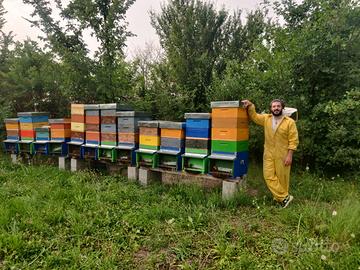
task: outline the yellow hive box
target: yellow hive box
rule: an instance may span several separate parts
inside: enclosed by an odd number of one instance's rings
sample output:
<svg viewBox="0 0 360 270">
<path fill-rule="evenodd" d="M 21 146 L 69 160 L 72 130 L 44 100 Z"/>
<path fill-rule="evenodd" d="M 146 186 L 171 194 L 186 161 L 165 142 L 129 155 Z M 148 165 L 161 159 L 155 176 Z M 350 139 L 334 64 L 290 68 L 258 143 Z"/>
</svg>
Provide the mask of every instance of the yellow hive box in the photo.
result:
<svg viewBox="0 0 360 270">
<path fill-rule="evenodd" d="M 217 118 L 247 118 L 247 111 L 243 108 L 213 108 L 212 111 L 212 119 Z"/>
<path fill-rule="evenodd" d="M 83 104 L 71 104 L 71 114 L 82 115 L 84 115 L 85 111 L 84 107 L 86 106 Z"/>
<path fill-rule="evenodd" d="M 212 140 L 217 140 L 236 141 L 241 141 L 248 140 L 249 138 L 249 129 L 245 128 L 225 128 L 227 129 L 221 128 L 212 128 L 211 132 L 211 136 Z"/>
<path fill-rule="evenodd" d="M 140 143 L 141 145 L 158 146 L 160 145 L 160 137 L 156 136 L 142 135 L 140 135 Z"/>
<path fill-rule="evenodd" d="M 7 123 L 5 124 L 6 130 L 19 130 L 19 124 L 10 123 Z"/>
<path fill-rule="evenodd" d="M 85 132 L 85 123 L 83 123 L 71 122 L 71 131 L 80 132 Z"/>
<path fill-rule="evenodd" d="M 33 129 L 40 127 L 49 125 L 48 124 L 48 122 L 40 122 L 38 123 L 20 123 L 20 130 L 35 130 Z"/>
<path fill-rule="evenodd" d="M 166 137 L 170 138 L 183 139 L 184 137 L 184 129 L 173 129 L 161 128 L 161 137 Z"/>
</svg>

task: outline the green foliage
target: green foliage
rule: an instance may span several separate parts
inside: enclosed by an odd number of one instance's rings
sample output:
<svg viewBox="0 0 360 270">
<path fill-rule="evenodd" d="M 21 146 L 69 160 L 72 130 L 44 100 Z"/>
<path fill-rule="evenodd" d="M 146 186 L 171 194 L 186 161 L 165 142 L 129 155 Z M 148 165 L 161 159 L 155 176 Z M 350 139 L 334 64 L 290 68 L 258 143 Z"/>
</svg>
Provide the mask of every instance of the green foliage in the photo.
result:
<svg viewBox="0 0 360 270">
<path fill-rule="evenodd" d="M 274 98 L 284 98 L 288 106 L 298 108 L 300 117 L 298 124 L 300 140 L 299 150 L 296 157 L 304 168 L 307 164 L 312 168 L 328 173 L 353 172 L 359 170 L 359 141 L 356 116 L 358 112 L 354 105 L 358 105 L 360 52 L 359 17 L 360 7 L 354 2 L 345 0 L 333 1 L 314 1 L 308 0 L 299 4 L 293 1 L 284 1 L 275 4 L 276 15 L 285 19 L 285 26 L 269 23 L 267 30 L 267 36 L 262 40 L 258 40 L 246 60 L 231 60 L 222 76 L 217 77 L 212 85 L 211 98 L 216 100 L 249 98 L 254 101 L 259 111 L 267 111 L 269 102 Z M 260 130 L 254 130 L 251 140 L 251 148 L 260 153 L 262 147 L 261 134 Z M 337 110 L 331 110 L 336 103 Z"/>
<path fill-rule="evenodd" d="M 0 103 L 2 107 L 1 118 L 22 110 L 46 110 L 63 116 L 69 102 L 99 103 L 104 102 L 127 102 L 133 104 L 135 108 L 151 112 L 156 119 L 173 120 L 182 120 L 185 112 L 209 111 L 210 100 L 234 100 L 247 98 L 255 102 L 258 112 L 266 112 L 270 101 L 274 98 L 283 98 L 289 107 L 298 108 L 300 118 L 297 124 L 301 143 L 294 158 L 301 168 L 309 167 L 324 174 L 353 174 L 358 171 L 360 158 L 358 129 L 360 70 L 360 10 L 358 1 L 346 0 L 306 0 L 301 2 L 286 0 L 264 5 L 260 8 L 243 16 L 240 9 L 231 14 L 224 8 L 217 10 L 213 2 L 200 0 L 170 0 L 163 3 L 159 13 L 151 12 L 151 22 L 160 39 L 162 51 L 150 47 L 140 53 L 130 63 L 125 60 L 124 49 L 126 38 L 133 35 L 127 31 L 126 12 L 135 1 L 84 0 L 56 1 L 52 4 L 46 0 L 22 0 L 34 8 L 32 24 L 43 31 L 46 48 L 41 48 L 30 40 L 14 46 L 12 33 L 0 33 Z M 263 133 L 262 128 L 251 126 L 250 152 L 257 160 L 261 159 L 263 148 Z M 84 33 L 90 33 L 98 42 L 98 48 L 92 56 L 84 39 Z M 5 22 L 3 18 L 5 11 L 0 0 L 0 31 Z M 270 20 L 268 10 L 273 10 L 274 18 Z M 55 13 L 59 13 L 60 19 L 56 19 Z"/>
<path fill-rule="evenodd" d="M 40 18 L 30 22 L 35 26 L 39 27 L 45 34 L 44 40 L 48 43 L 54 54 L 58 55 L 63 62 L 65 71 L 68 76 L 64 81 L 66 89 L 71 100 L 86 102 L 111 102 L 123 100 L 129 87 L 130 81 L 127 72 L 123 72 L 128 67 L 124 61 L 123 49 L 126 39 L 130 34 L 126 29 L 125 14 L 129 7 L 133 4 L 134 0 L 120 1 L 112 1 L 104 0 L 98 1 L 76 0 L 72 0 L 65 7 L 60 0 L 55 1 L 57 10 L 63 22 L 55 21 L 52 8 L 49 2 L 45 0 L 24 0 L 24 3 L 31 4 L 34 8 L 34 12 L 31 16 L 37 16 Z M 84 40 L 84 32 L 89 30 L 91 34 L 99 43 L 99 47 L 93 58 L 88 54 L 90 53 L 87 45 Z"/>
<path fill-rule="evenodd" d="M 224 10 L 217 11 L 212 3 L 190 0 L 183 1 L 177 0 L 170 0 L 166 5 L 162 5 L 160 14 L 151 13 L 152 24 L 159 36 L 161 44 L 165 51 L 167 58 L 166 67 L 167 75 L 175 86 L 170 88 L 168 94 L 177 94 L 183 97 L 178 101 L 183 102 L 184 100 L 191 111 L 200 111 L 206 108 L 207 99 L 206 96 L 207 87 L 211 84 L 213 68 L 220 53 L 222 44 L 222 28 L 227 18 L 227 12 Z M 179 93 L 174 92 L 175 88 L 179 89 Z"/>
<path fill-rule="evenodd" d="M 14 50 L 12 52 L 13 56 L 9 59 L 8 64 L 9 71 L 0 74 L 1 81 L 0 86 L 3 94 L 0 98 L 0 102 L 6 107 L 11 108 L 12 116 L 15 116 L 18 111 L 48 111 L 54 116 L 62 116 L 66 113 L 68 105 L 68 101 L 63 92 L 60 84 L 62 77 L 61 65 L 54 61 L 50 53 L 45 53 L 38 47 L 37 43 L 28 40 L 23 43 L 17 43 Z"/>
</svg>

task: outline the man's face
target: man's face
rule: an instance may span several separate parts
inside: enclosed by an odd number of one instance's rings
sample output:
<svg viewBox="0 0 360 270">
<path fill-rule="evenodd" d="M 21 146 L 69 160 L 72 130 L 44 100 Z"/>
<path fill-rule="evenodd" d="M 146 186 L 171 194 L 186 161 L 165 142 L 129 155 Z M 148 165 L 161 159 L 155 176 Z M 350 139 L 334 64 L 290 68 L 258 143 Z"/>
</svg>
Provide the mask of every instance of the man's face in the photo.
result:
<svg viewBox="0 0 360 270">
<path fill-rule="evenodd" d="M 272 103 L 271 106 L 271 112 L 274 116 L 278 116 L 282 115 L 283 108 L 282 107 L 281 103 L 276 101 Z"/>
</svg>

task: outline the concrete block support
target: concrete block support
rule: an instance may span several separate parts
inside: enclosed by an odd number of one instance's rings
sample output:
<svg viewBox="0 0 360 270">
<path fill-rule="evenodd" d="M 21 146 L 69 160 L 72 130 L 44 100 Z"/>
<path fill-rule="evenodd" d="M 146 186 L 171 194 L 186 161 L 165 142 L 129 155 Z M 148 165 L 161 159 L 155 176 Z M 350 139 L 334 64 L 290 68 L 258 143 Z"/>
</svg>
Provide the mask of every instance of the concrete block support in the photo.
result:
<svg viewBox="0 0 360 270">
<path fill-rule="evenodd" d="M 231 181 L 229 180 L 223 180 L 222 185 L 222 198 L 223 200 L 227 200 L 231 199 L 236 196 L 236 194 L 240 191 L 238 190 L 244 189 L 246 185 L 245 178 L 245 177 Z"/>
<path fill-rule="evenodd" d="M 59 169 L 64 170 L 70 170 L 70 160 L 66 157 L 59 157 L 58 160 L 58 165 Z"/>
<path fill-rule="evenodd" d="M 86 167 L 85 164 L 84 160 L 79 159 L 71 158 L 71 171 L 73 172 L 81 170 L 85 168 Z"/>
<path fill-rule="evenodd" d="M 19 164 L 19 162 L 17 154 L 11 154 L 11 160 L 13 164 Z"/>
<path fill-rule="evenodd" d="M 139 169 L 136 167 L 128 167 L 128 179 L 132 181 L 137 181 L 139 178 Z"/>
<path fill-rule="evenodd" d="M 149 169 L 140 168 L 139 170 L 139 174 L 138 179 L 139 177 L 139 183 L 144 186 L 146 186 L 152 183 L 153 182 L 162 180 L 161 179 L 161 173 L 156 171 L 153 171 Z"/>
</svg>

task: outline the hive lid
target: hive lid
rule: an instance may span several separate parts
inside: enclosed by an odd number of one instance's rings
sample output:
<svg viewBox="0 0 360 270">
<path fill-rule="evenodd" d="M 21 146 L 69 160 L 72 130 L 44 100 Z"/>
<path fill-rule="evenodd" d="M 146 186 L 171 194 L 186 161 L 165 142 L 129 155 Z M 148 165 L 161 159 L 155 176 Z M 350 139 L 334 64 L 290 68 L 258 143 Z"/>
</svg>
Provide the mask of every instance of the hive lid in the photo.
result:
<svg viewBox="0 0 360 270">
<path fill-rule="evenodd" d="M 5 118 L 4 121 L 6 123 L 18 123 L 19 122 L 19 118 Z"/>
<path fill-rule="evenodd" d="M 202 154 L 190 153 L 186 153 L 181 156 L 186 157 L 197 158 L 201 158 L 201 159 L 206 157 L 209 155 L 205 154 Z"/>
<path fill-rule="evenodd" d="M 32 116 L 47 116 L 50 114 L 47 112 L 19 112 L 18 111 L 17 116 L 21 117 Z"/>
<path fill-rule="evenodd" d="M 219 108 L 224 107 L 222 108 L 231 107 L 243 107 L 243 105 L 241 101 L 213 101 L 215 102 L 211 102 L 211 108 Z"/>
<path fill-rule="evenodd" d="M 133 109 L 132 107 L 126 104 L 110 103 L 106 104 L 100 104 L 100 109 L 107 109 L 123 111 L 128 111 Z"/>
<path fill-rule="evenodd" d="M 177 129 L 181 129 L 185 128 L 185 124 L 184 122 L 180 122 L 164 121 L 159 121 L 161 122 L 159 124 L 160 128 Z"/>
<path fill-rule="evenodd" d="M 177 155 L 181 153 L 181 151 L 179 150 L 169 150 L 161 149 L 157 151 L 157 153 L 162 154 L 173 155 Z"/>
<path fill-rule="evenodd" d="M 151 117 L 151 114 L 147 112 L 141 111 L 121 111 L 116 113 L 116 116 L 123 117 Z"/>
<path fill-rule="evenodd" d="M 86 104 L 84 107 L 85 110 L 98 110 L 100 109 L 100 105 L 98 104 Z"/>
<path fill-rule="evenodd" d="M 71 119 L 69 118 L 60 118 L 56 119 L 50 119 L 47 121 L 51 124 L 69 124 L 71 123 Z"/>
<path fill-rule="evenodd" d="M 228 161 L 234 160 L 236 159 L 236 155 L 227 155 L 215 154 L 210 154 L 212 155 L 208 156 L 209 159 L 213 159 L 226 160 L 230 160 Z"/>
<path fill-rule="evenodd" d="M 157 153 L 158 150 L 144 149 L 140 148 L 134 151 L 137 153 L 145 153 L 152 154 Z"/>
<path fill-rule="evenodd" d="M 211 113 L 185 113 L 185 119 L 211 119 Z"/>
<path fill-rule="evenodd" d="M 139 127 L 151 127 L 158 128 L 159 126 L 159 121 L 139 121 L 138 124 Z"/>
<path fill-rule="evenodd" d="M 115 149 L 121 149 L 128 150 L 132 150 L 136 148 L 135 145 L 128 145 L 119 143 L 118 146 L 115 147 Z"/>
<path fill-rule="evenodd" d="M 83 109 L 85 106 L 85 104 L 72 103 L 71 105 L 71 109 L 74 108 L 75 110 L 75 108 L 79 109 Z"/>
</svg>

